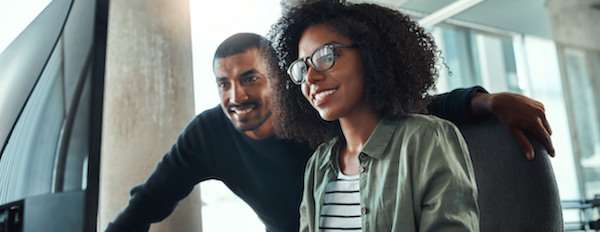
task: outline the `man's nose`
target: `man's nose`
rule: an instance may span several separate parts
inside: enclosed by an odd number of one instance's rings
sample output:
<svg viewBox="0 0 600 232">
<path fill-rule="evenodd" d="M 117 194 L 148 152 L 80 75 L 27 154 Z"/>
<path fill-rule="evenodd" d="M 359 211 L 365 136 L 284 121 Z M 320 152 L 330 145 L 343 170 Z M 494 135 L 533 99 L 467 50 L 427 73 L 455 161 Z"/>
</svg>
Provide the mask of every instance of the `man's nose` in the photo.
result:
<svg viewBox="0 0 600 232">
<path fill-rule="evenodd" d="M 234 84 L 231 89 L 229 101 L 232 103 L 239 105 L 244 102 L 248 100 L 248 96 L 244 87 L 238 84 Z"/>
</svg>

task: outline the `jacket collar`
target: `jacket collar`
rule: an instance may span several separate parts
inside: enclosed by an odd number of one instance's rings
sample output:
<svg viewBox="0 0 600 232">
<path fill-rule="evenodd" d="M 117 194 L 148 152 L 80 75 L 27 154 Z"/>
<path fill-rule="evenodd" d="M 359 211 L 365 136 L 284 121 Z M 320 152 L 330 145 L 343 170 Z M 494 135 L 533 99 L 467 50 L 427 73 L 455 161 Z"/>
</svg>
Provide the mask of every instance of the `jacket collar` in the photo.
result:
<svg viewBox="0 0 600 232">
<path fill-rule="evenodd" d="M 388 146 L 391 142 L 391 139 L 395 132 L 400 120 L 390 120 L 382 119 L 380 121 L 362 149 L 362 152 L 371 157 L 377 159 L 383 159 L 386 150 Z"/>
<path fill-rule="evenodd" d="M 362 152 L 373 158 L 378 159 L 384 159 L 384 152 L 387 148 L 390 143 L 391 143 L 391 139 L 395 132 L 397 127 L 402 120 L 393 120 L 381 119 L 375 129 L 367 141 L 362 150 Z M 336 147 L 338 145 L 340 138 L 335 138 L 326 143 L 333 144 L 328 146 L 332 148 L 327 150 L 323 160 L 322 158 L 319 168 L 322 169 L 329 164 L 334 169 L 334 164 L 332 160 L 332 155 L 335 150 L 336 152 Z"/>
</svg>

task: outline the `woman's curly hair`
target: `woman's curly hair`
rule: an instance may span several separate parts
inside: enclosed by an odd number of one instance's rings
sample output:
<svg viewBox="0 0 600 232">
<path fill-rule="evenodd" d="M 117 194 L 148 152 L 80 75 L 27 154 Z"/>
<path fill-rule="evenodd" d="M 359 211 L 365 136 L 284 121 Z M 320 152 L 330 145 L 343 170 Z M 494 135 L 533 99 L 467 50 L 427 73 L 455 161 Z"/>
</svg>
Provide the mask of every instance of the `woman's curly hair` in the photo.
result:
<svg viewBox="0 0 600 232">
<path fill-rule="evenodd" d="M 365 100 L 374 112 L 384 118 L 398 118 L 410 113 L 425 113 L 427 105 L 431 99 L 429 94 L 433 92 L 438 74 L 436 67 L 439 51 L 434 43 L 432 36 L 408 17 L 395 10 L 372 4 L 358 4 L 348 3 L 343 0 L 301 0 L 287 9 L 283 16 L 272 27 L 267 38 L 272 41 L 274 52 L 269 48 L 271 55 L 264 55 L 270 65 L 271 82 L 275 91 L 274 115 L 276 132 L 279 137 L 309 143 L 314 146 L 342 134 L 338 120 L 329 122 L 322 120 L 316 111 L 304 97 L 299 87 L 290 82 L 286 70 L 291 63 L 298 58 L 298 46 L 300 38 L 307 28 L 317 25 L 323 25 L 353 41 L 364 63 L 364 79 Z"/>
</svg>

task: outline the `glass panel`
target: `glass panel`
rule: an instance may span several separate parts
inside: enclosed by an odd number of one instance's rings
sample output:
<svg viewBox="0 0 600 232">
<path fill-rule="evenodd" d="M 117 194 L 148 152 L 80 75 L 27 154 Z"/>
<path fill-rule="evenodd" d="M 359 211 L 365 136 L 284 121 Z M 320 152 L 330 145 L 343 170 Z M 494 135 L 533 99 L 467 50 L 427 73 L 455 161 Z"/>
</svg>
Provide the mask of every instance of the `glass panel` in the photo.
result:
<svg viewBox="0 0 600 232">
<path fill-rule="evenodd" d="M 513 43 L 512 39 L 505 39 L 501 39 L 502 49 L 502 53 L 504 62 L 504 72 L 506 76 L 508 89 L 509 92 L 518 93 L 522 94 L 523 90 L 520 85 L 519 77 L 517 73 L 516 63 Z"/>
<path fill-rule="evenodd" d="M 447 28 L 442 28 L 442 33 L 440 34 L 442 38 L 437 38 L 436 42 L 443 51 L 442 54 L 444 61 L 449 68 L 452 75 L 450 76 L 446 75 L 447 70 L 444 70 L 440 78 L 444 78 L 445 86 L 441 89 L 445 90 L 449 90 L 462 87 L 472 86 L 478 84 L 477 78 L 473 66 L 472 48 L 470 44 L 470 39 L 469 32 L 463 29 Z"/>
<path fill-rule="evenodd" d="M 503 92 L 509 92 L 522 94 L 523 92 L 519 84 L 519 78 L 517 74 L 515 56 L 512 38 L 497 37 L 485 34 L 474 33 L 473 35 L 475 44 L 477 47 L 477 57 L 478 64 L 473 65 L 478 72 L 481 79 L 482 86 L 492 93 Z"/>
<path fill-rule="evenodd" d="M 559 66 L 559 60 L 554 42 L 550 40 L 526 36 L 523 41 L 524 54 L 522 56 L 526 58 L 517 66 L 528 66 L 522 69 L 528 71 L 525 73 L 529 78 L 527 85 L 529 96 L 543 103 L 545 107 L 546 117 L 551 126 L 553 133 L 551 138 L 555 149 L 556 156 L 550 160 L 553 166 L 557 182 L 560 192 L 561 200 L 579 200 L 580 196 L 573 152 L 573 147 L 571 142 L 569 122 L 567 112 Z"/>
<path fill-rule="evenodd" d="M 566 67 L 571 94 L 573 114 L 576 130 L 574 141 L 576 142 L 581 164 L 585 187 L 585 195 L 586 199 L 591 199 L 596 194 L 600 194 L 600 130 L 596 108 L 595 97 L 586 60 L 585 52 L 568 49 L 565 51 Z"/>
<path fill-rule="evenodd" d="M 24 108 L 15 126 L 0 160 L 0 204 L 6 203 L 31 196 L 50 193 L 56 152 L 65 112 L 63 92 L 62 47 L 60 42 L 54 51 Z"/>
</svg>

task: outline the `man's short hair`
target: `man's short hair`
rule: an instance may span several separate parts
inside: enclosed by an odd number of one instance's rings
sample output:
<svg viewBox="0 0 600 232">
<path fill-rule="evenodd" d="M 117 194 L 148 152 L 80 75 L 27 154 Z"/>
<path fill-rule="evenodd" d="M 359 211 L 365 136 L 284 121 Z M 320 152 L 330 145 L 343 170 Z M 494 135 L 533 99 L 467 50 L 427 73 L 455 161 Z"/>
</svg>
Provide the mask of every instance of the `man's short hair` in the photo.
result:
<svg viewBox="0 0 600 232">
<path fill-rule="evenodd" d="M 243 53 L 253 48 L 260 49 L 262 43 L 270 43 L 267 39 L 259 35 L 251 33 L 239 33 L 231 36 L 221 43 L 217 49 L 214 56 L 213 62 L 220 58 L 223 58 Z"/>
</svg>

